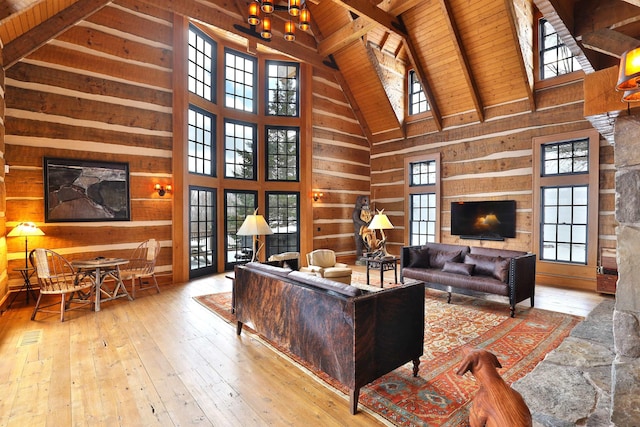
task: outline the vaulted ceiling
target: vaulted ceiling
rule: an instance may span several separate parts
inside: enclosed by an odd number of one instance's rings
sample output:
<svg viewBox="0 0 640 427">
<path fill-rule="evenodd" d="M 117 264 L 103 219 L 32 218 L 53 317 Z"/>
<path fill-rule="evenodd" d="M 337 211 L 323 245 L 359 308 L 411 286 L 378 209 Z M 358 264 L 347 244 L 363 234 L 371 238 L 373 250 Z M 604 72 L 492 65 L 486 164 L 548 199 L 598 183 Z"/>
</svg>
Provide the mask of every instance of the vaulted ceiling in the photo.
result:
<svg viewBox="0 0 640 427">
<path fill-rule="evenodd" d="M 263 44 L 334 74 L 344 89 L 367 135 L 372 139 L 402 136 L 403 114 L 400 109 L 405 71 L 413 67 L 422 83 L 430 103 L 434 131 L 464 122 L 482 122 L 490 117 L 490 107 L 513 102 L 525 103 L 532 112 L 536 108 L 533 93 L 533 23 L 535 7 L 547 18 L 571 50 L 578 55 L 583 69 L 588 73 L 616 65 L 622 52 L 640 45 L 640 0 L 306 0 L 312 15 L 312 27 L 307 33 L 298 31 L 295 43 L 284 41 L 279 32 L 283 25 L 274 18 L 274 37 L 268 44 L 250 32 L 246 21 L 248 0 L 120 0 L 115 3 L 158 7 L 196 19 L 204 24 L 241 35 L 253 46 Z M 5 69 L 52 38 L 111 2 L 106 0 L 0 0 L 0 39 L 2 43 Z"/>
</svg>

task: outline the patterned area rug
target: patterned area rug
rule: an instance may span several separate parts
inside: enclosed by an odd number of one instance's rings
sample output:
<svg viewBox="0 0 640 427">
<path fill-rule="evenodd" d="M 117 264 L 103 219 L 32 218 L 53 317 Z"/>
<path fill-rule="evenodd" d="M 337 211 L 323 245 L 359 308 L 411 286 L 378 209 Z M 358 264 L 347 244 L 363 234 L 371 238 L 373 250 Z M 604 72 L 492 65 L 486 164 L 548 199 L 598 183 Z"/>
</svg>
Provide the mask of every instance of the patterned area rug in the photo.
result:
<svg viewBox="0 0 640 427">
<path fill-rule="evenodd" d="M 511 384 L 531 371 L 544 357 L 547 353 L 557 347 L 581 318 L 543 310 L 527 308 L 528 300 L 516 308 L 516 318 L 510 318 L 508 304 L 454 294 L 451 305 L 446 303 L 446 293 L 427 289 L 425 293 L 425 329 L 424 354 L 421 358 L 419 377 L 413 378 L 412 373 L 412 364 L 408 363 L 362 388 L 359 401 L 359 409 L 365 408 L 396 426 L 467 426 L 470 402 L 479 386 L 470 372 L 461 377 L 455 373 L 462 359 L 461 347 L 485 348 L 497 356 L 503 367 L 499 372 L 506 382 Z M 230 323 L 236 323 L 230 308 L 231 293 L 227 292 L 196 297 L 197 301 Z M 341 393 L 347 394 L 347 390 L 331 378 L 301 361 L 291 354 L 267 342 L 268 346 L 291 359 Z M 364 274 L 354 273 L 353 280 L 362 283 L 366 283 Z M 372 279 L 370 285 L 379 286 L 379 282 Z"/>
</svg>

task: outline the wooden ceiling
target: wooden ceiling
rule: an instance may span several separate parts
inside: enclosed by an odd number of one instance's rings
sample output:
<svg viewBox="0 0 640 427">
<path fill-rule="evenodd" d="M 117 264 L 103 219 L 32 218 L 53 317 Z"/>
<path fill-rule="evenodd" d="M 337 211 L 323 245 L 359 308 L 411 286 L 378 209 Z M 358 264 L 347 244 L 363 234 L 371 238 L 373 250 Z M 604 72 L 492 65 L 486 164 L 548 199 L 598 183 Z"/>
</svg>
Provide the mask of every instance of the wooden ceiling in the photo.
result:
<svg viewBox="0 0 640 427">
<path fill-rule="evenodd" d="M 282 24 L 274 18 L 274 37 L 268 46 L 333 73 L 344 88 L 367 136 L 374 140 L 403 136 L 403 116 L 398 94 L 403 92 L 404 74 L 409 67 L 415 69 L 424 87 L 432 109 L 433 131 L 463 123 L 482 122 L 490 118 L 489 108 L 515 102 L 526 103 L 528 109 L 534 111 L 533 82 L 532 23 L 535 7 L 549 20 L 573 52 L 577 54 L 584 71 L 589 73 L 616 65 L 622 52 L 640 45 L 640 0 L 306 0 L 312 15 L 312 29 L 306 33 L 298 31 L 296 42 L 286 42 L 281 37 Z M 0 39 L 3 44 L 5 69 L 68 28 L 111 2 L 106 0 L 0 0 Z M 117 0 L 118 5 L 131 6 L 135 4 L 153 6 L 196 19 L 204 24 L 246 36 L 250 44 L 263 43 L 258 37 L 248 36 L 238 28 L 249 29 L 246 19 L 248 0 Z"/>
</svg>

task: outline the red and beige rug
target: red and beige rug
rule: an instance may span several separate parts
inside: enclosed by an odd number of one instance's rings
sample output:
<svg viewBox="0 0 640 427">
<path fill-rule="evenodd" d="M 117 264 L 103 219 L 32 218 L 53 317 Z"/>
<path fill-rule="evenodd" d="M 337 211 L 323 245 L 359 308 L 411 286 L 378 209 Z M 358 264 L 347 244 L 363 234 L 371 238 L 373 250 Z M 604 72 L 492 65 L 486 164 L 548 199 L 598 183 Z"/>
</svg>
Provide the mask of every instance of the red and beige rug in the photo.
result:
<svg viewBox="0 0 640 427">
<path fill-rule="evenodd" d="M 361 389 L 359 406 L 398 426 L 467 426 L 470 403 L 478 387 L 472 375 L 468 373 L 461 377 L 455 373 L 462 359 L 461 347 L 486 348 L 497 356 L 503 367 L 499 372 L 508 383 L 513 383 L 531 371 L 544 357 L 547 353 L 557 347 L 582 318 L 543 310 L 527 308 L 527 302 L 517 307 L 516 318 L 510 318 L 507 302 L 497 302 L 454 294 L 451 304 L 446 304 L 446 293 L 430 290 L 425 290 L 425 329 L 424 354 L 421 358 L 419 377 L 412 377 L 412 363 L 404 365 Z M 231 294 L 227 292 L 196 297 L 197 301 L 232 324 L 236 322 L 230 309 Z M 347 390 L 331 378 L 299 360 L 293 355 L 268 343 L 269 347 L 291 359 L 341 393 L 347 394 Z"/>
</svg>

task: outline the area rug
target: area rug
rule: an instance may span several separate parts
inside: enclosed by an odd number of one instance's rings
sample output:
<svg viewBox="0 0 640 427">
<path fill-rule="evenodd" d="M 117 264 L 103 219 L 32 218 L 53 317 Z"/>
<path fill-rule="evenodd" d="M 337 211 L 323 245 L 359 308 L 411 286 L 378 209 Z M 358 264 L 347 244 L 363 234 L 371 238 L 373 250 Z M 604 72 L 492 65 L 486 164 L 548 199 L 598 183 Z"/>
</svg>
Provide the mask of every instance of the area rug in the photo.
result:
<svg viewBox="0 0 640 427">
<path fill-rule="evenodd" d="M 582 318 L 543 310 L 527 308 L 527 303 L 517 306 L 516 318 L 510 318 L 508 303 L 457 295 L 453 296 L 451 304 L 446 303 L 446 293 L 427 289 L 425 293 L 425 332 L 424 349 L 418 377 L 412 377 L 412 364 L 408 363 L 362 388 L 358 406 L 396 426 L 443 426 L 454 427 L 467 426 L 471 400 L 479 386 L 470 372 L 461 377 L 455 374 L 462 359 L 462 347 L 485 348 L 497 356 L 503 367 L 499 372 L 506 382 L 510 384 L 523 377 L 539 363 L 547 353 L 557 347 Z M 197 301 L 230 323 L 235 323 L 231 308 L 231 292 L 194 297 Z M 348 396 L 348 390 L 331 378 L 300 360 L 294 355 L 272 344 L 258 335 L 270 348 L 300 365 L 302 369 L 318 377 L 337 392 Z M 353 280 L 361 283 L 366 282 L 363 274 L 354 273 Z M 371 285 L 379 286 L 379 279 L 376 285 L 372 279 Z"/>
</svg>

